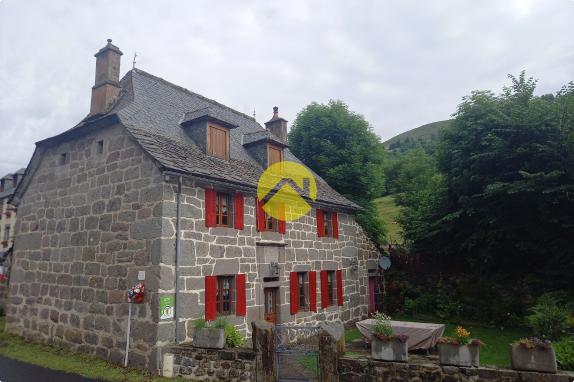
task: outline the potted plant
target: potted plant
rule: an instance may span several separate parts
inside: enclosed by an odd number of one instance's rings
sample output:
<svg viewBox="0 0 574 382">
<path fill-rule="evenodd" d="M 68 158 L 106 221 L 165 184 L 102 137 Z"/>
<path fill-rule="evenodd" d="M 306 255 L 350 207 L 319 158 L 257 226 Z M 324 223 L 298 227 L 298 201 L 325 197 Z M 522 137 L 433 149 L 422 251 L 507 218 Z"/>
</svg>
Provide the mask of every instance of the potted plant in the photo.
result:
<svg viewBox="0 0 574 382">
<path fill-rule="evenodd" d="M 449 365 L 469 367 L 479 367 L 479 347 L 483 343 L 477 339 L 471 339 L 471 333 L 461 326 L 457 326 L 455 330 L 455 337 L 441 337 L 438 341 L 439 362 L 443 365 Z"/>
<path fill-rule="evenodd" d="M 212 327 L 203 317 L 194 321 L 193 346 L 201 348 L 223 349 L 225 345 L 225 332 L 224 327 L 219 327 L 219 325 L 215 325 Z"/>
<path fill-rule="evenodd" d="M 511 345 L 511 364 L 513 369 L 518 370 L 537 371 L 542 372 L 557 373 L 557 365 L 555 352 L 550 341 L 533 337 L 531 338 L 524 338 L 512 344 Z"/>
<path fill-rule="evenodd" d="M 378 312 L 372 315 L 375 320 L 374 333 L 374 337 L 371 342 L 371 354 L 373 359 L 391 361 L 408 362 L 408 350 L 407 341 L 408 337 L 405 335 L 395 335 L 390 322 L 391 318 L 384 314 Z"/>
</svg>

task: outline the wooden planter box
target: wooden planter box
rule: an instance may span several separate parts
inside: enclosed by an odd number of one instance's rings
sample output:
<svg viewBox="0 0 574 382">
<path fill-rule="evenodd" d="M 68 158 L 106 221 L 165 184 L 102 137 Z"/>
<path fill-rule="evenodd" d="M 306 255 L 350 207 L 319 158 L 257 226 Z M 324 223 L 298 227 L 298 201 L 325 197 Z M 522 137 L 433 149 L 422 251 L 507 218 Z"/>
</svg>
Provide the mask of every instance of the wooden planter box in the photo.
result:
<svg viewBox="0 0 574 382">
<path fill-rule="evenodd" d="M 439 360 L 441 365 L 448 365 L 468 367 L 479 367 L 479 345 L 464 345 L 442 344 L 438 344 Z"/>
<path fill-rule="evenodd" d="M 516 370 L 535 371 L 553 373 L 557 373 L 557 363 L 554 349 L 550 348 L 546 349 L 537 347 L 530 349 L 527 348 L 518 344 L 513 344 L 511 347 L 511 362 L 512 368 Z"/>
<path fill-rule="evenodd" d="M 208 328 L 204 328 L 200 329 L 196 329 L 193 336 L 193 346 L 200 348 L 223 349 L 225 345 L 225 334 L 224 329 Z"/>
<path fill-rule="evenodd" d="M 397 339 L 393 339 L 385 341 L 382 341 L 378 339 L 373 339 L 371 342 L 371 354 L 373 359 L 380 360 L 400 362 L 408 362 L 408 350 L 407 341 L 403 342 Z"/>
</svg>

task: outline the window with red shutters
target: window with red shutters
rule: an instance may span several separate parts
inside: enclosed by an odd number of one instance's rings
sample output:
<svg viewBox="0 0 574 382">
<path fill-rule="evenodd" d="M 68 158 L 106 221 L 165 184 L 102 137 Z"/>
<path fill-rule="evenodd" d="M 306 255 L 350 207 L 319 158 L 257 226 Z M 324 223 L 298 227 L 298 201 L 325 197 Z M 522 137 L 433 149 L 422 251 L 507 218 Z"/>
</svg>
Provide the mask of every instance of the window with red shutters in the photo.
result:
<svg viewBox="0 0 574 382">
<path fill-rule="evenodd" d="M 265 212 L 263 208 L 263 201 L 256 199 L 256 219 L 257 231 L 261 232 L 266 230 L 266 223 Z"/>
<path fill-rule="evenodd" d="M 317 209 L 316 211 L 316 215 L 317 231 L 318 237 L 323 237 L 324 235 L 324 227 L 323 212 L 321 209 Z"/>
<path fill-rule="evenodd" d="M 234 198 L 234 228 L 241 230 L 244 228 L 244 198 L 242 194 L 240 193 L 235 193 Z"/>
<path fill-rule="evenodd" d="M 342 272 L 341 270 L 337 270 L 336 274 L 337 276 L 337 296 L 338 304 L 339 306 L 343 306 L 343 295 Z"/>
<path fill-rule="evenodd" d="M 216 212 L 217 192 L 213 189 L 205 189 L 205 221 L 206 227 L 216 227 Z"/>
<path fill-rule="evenodd" d="M 317 209 L 316 214 L 317 227 L 318 237 L 332 237 L 338 239 L 339 234 L 338 225 L 338 217 L 336 212 L 331 212 Z"/>
<path fill-rule="evenodd" d="M 217 304 L 216 300 L 217 296 L 217 276 L 205 276 L 205 316 L 206 320 L 211 321 L 215 320 L 217 315 Z"/>
<path fill-rule="evenodd" d="M 294 315 L 298 313 L 298 273 L 296 272 L 291 272 L 290 275 L 290 309 L 291 315 Z"/>
<path fill-rule="evenodd" d="M 216 226 L 221 227 L 231 227 L 231 198 L 229 194 L 221 192 L 216 192 Z"/>
<path fill-rule="evenodd" d="M 234 308 L 235 304 L 234 297 L 235 296 L 234 289 L 234 276 L 217 276 L 217 292 L 216 297 L 217 315 L 230 315 L 234 313 Z"/>
</svg>

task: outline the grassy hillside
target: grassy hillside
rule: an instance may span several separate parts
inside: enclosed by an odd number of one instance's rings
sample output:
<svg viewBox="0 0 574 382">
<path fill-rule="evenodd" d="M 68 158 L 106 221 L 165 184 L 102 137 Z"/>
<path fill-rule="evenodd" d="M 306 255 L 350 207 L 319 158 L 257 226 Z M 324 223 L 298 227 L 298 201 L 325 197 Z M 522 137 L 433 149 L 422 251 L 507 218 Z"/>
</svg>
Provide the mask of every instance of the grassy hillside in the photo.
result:
<svg viewBox="0 0 574 382">
<path fill-rule="evenodd" d="M 383 143 L 387 149 L 391 144 L 400 142 L 410 138 L 410 140 L 429 140 L 438 135 L 439 131 L 445 128 L 450 124 L 452 120 L 446 120 L 442 121 L 439 121 L 423 125 L 413 129 L 400 134 L 390 139 Z"/>
<path fill-rule="evenodd" d="M 393 194 L 388 196 L 382 197 L 375 200 L 376 207 L 383 222 L 387 231 L 387 241 L 390 243 L 402 243 L 401 229 L 399 225 L 396 220 L 399 213 L 400 208 L 396 205 Z"/>
</svg>

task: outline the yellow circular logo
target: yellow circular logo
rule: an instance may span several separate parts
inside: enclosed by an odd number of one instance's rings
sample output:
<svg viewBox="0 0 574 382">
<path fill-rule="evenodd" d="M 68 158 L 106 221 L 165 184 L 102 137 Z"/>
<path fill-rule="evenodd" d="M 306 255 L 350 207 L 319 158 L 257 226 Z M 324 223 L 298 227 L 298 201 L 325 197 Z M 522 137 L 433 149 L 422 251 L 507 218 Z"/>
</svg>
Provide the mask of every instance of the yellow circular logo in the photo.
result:
<svg viewBox="0 0 574 382">
<path fill-rule="evenodd" d="M 289 161 L 282 161 L 269 166 L 264 172 L 259 179 L 257 192 L 258 200 L 267 214 L 279 220 L 288 221 L 294 221 L 305 215 L 310 211 L 311 207 L 305 198 L 316 200 L 317 194 L 317 190 L 315 178 L 309 170 L 301 164 Z"/>
</svg>

